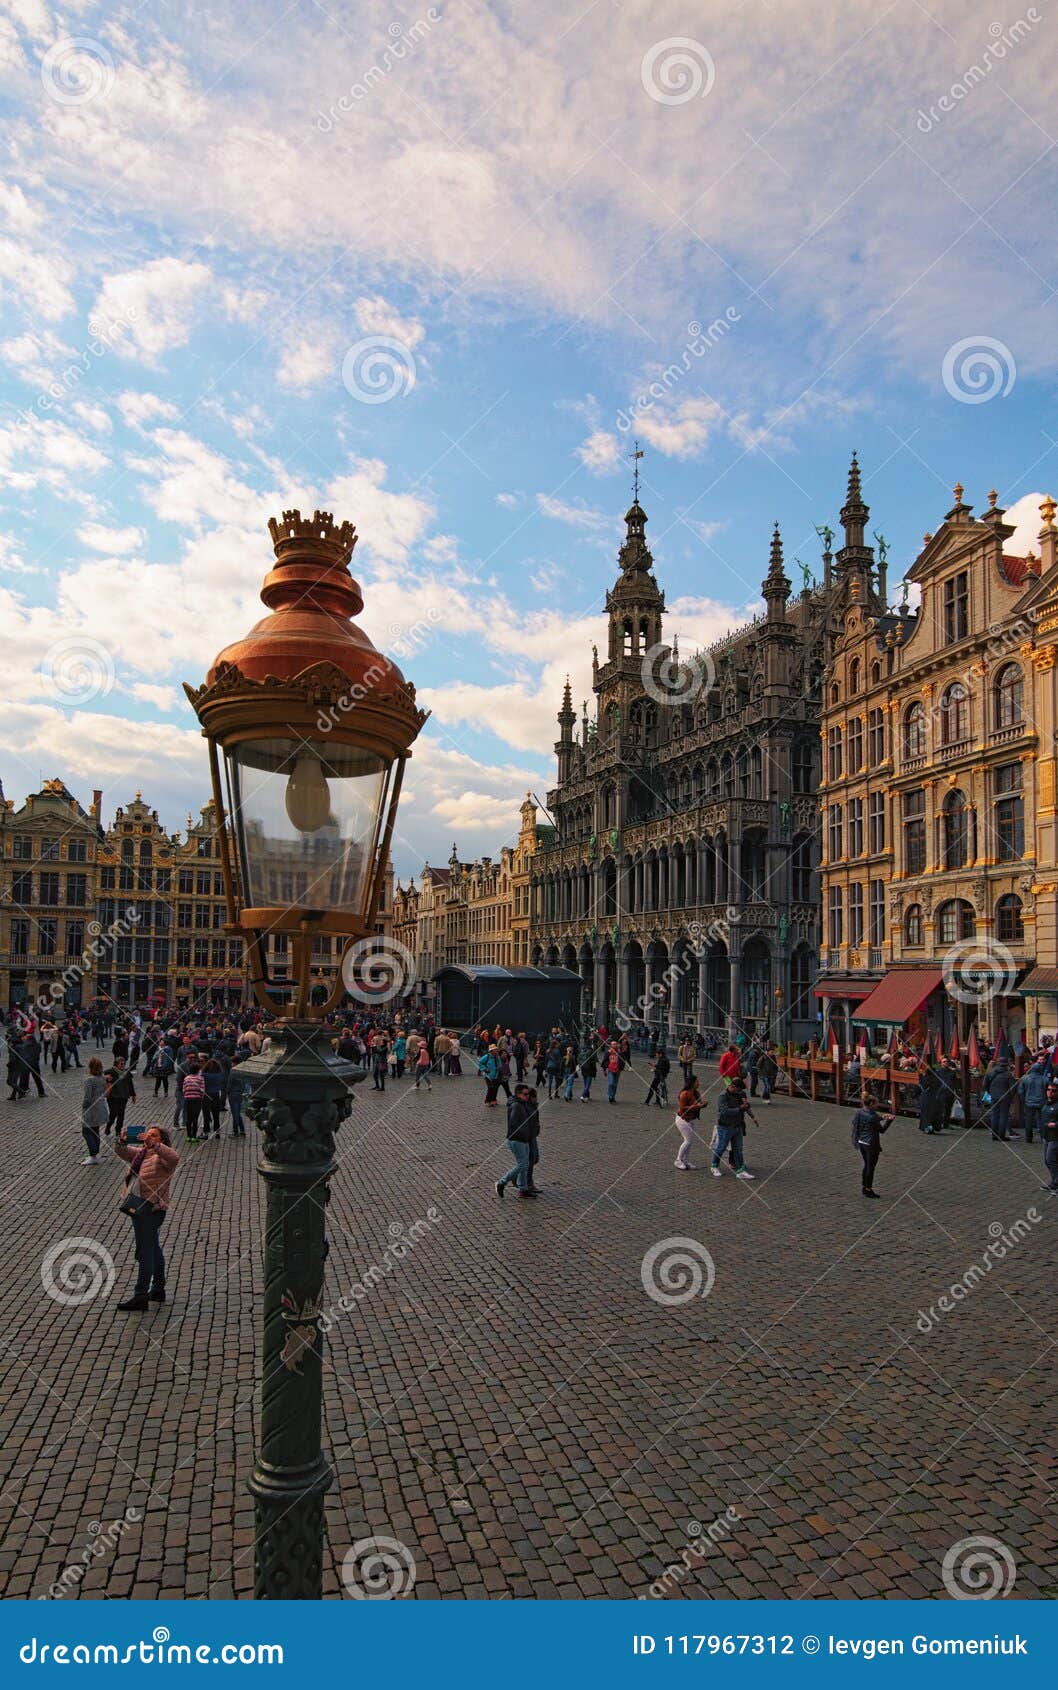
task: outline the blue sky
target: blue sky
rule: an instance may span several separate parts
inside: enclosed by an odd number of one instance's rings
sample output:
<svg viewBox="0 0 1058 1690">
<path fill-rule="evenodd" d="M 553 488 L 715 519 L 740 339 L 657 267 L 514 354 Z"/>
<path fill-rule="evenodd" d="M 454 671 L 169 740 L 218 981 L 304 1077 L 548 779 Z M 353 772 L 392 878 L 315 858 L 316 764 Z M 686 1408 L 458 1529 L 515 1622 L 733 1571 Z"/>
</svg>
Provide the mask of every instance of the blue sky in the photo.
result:
<svg viewBox="0 0 1058 1690">
<path fill-rule="evenodd" d="M 140 788 L 173 828 L 207 796 L 204 751 L 178 683 L 201 678 L 214 652 L 256 620 L 270 515 L 292 505 L 327 508 L 357 524 L 366 627 L 403 665 L 434 713 L 416 753 L 398 825 L 398 871 L 510 841 L 522 793 L 549 785 L 556 712 L 566 670 L 581 700 L 629 495 L 628 450 L 639 433 L 648 533 L 682 647 L 713 637 L 755 607 L 774 520 L 781 522 L 790 572 L 819 560 L 815 524 L 837 524 L 851 448 L 859 449 L 873 526 L 889 539 L 893 588 L 962 482 L 978 510 L 993 485 L 1019 525 L 1011 550 L 1034 545 L 1040 496 L 1058 487 L 1056 366 L 1054 22 L 1046 5 L 1001 12 L 973 4 L 688 4 L 390 5 L 117 6 L 0 0 L 0 76 L 7 142 L 0 196 L 0 617 L 6 661 L 1 779 L 14 799 L 56 774 L 85 796 L 101 786 L 106 816 Z"/>
</svg>

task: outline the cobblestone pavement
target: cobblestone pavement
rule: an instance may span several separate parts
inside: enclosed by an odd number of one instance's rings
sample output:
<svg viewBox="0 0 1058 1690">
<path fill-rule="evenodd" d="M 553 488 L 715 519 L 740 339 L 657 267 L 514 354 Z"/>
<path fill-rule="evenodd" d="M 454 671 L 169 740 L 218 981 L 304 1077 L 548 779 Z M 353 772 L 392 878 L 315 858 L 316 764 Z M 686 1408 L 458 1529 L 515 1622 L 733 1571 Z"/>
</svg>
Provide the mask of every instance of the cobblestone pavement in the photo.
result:
<svg viewBox="0 0 1058 1690">
<path fill-rule="evenodd" d="M 328 1502 L 327 1595 L 343 1598 L 342 1564 L 352 1544 L 394 1538 L 415 1558 L 414 1597 L 625 1597 L 643 1595 L 672 1566 L 666 1597 L 943 1596 L 942 1562 L 952 1549 L 959 1580 L 965 1540 L 987 1535 L 989 1575 L 1017 1596 L 1055 1595 L 1055 1203 L 1043 1190 L 1039 1146 L 993 1144 L 980 1130 L 929 1140 L 901 1119 L 886 1138 L 876 1204 L 862 1199 L 847 1112 L 783 1100 L 761 1108 L 746 1145 L 756 1184 L 709 1178 L 704 1142 L 690 1174 L 675 1172 L 671 1112 L 645 1109 L 637 1077 L 623 1076 L 620 1101 L 544 1105 L 539 1202 L 497 1198 L 492 1183 L 506 1167 L 501 1111 L 486 1110 L 477 1080 L 435 1081 L 432 1093 L 358 1086 L 331 1200 L 325 1439 L 338 1476 Z M 3 1324 L 0 1588 L 9 1596 L 44 1596 L 72 1564 L 61 1593 L 141 1598 L 246 1596 L 252 1591 L 252 1510 L 246 1487 L 253 1456 L 262 1205 L 254 1135 L 201 1147 L 181 1162 L 165 1232 L 172 1300 L 145 1316 L 118 1315 L 113 1304 L 131 1286 L 131 1228 L 116 1211 L 120 1165 L 80 1166 L 76 1073 L 49 1082 L 47 1099 L 0 1104 Z M 69 1304 L 44 1291 L 41 1263 L 55 1245 L 54 1286 L 78 1239 L 118 1276 L 93 1299 Z M 162 1118 L 152 1099 L 129 1118 Z"/>
</svg>

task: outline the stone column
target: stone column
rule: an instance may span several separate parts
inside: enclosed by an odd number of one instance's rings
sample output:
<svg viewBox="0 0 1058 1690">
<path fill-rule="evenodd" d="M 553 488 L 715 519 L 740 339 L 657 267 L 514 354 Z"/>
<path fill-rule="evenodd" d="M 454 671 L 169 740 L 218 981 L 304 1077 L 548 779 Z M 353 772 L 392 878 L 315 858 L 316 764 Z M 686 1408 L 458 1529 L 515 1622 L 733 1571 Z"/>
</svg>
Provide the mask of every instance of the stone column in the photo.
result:
<svg viewBox="0 0 1058 1690">
<path fill-rule="evenodd" d="M 741 956 L 731 955 L 729 959 L 730 981 L 730 992 L 728 1026 L 729 1034 L 733 1036 L 741 1027 Z"/>
</svg>

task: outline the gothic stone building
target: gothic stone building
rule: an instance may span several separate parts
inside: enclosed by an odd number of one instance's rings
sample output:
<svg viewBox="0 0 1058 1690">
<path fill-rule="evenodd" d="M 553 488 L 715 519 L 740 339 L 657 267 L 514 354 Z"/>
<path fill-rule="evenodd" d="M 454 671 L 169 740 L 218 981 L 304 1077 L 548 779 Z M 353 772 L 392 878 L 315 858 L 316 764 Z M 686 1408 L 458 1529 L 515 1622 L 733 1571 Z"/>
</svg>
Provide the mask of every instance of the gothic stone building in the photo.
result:
<svg viewBox="0 0 1058 1690">
<path fill-rule="evenodd" d="M 865 582 L 868 607 L 884 610 L 885 574 L 864 542 L 867 517 L 854 456 L 842 518 L 846 544 L 832 557 L 827 529 L 823 584 L 792 592 L 776 526 L 763 590 L 765 614 L 685 663 L 663 640 L 665 603 L 645 537 L 646 516 L 636 498 L 628 511 L 618 579 L 607 595 L 607 652 L 594 666 L 595 719 L 584 710 L 579 738 L 568 683 L 558 719 L 557 785 L 547 798 L 555 833 L 533 854 L 531 961 L 576 968 L 584 980 L 586 1009 L 598 1024 L 613 1025 L 623 1016 L 668 1028 L 768 1030 L 775 1037 L 804 1037 L 814 1032 L 820 931 L 818 803 L 821 685 L 854 574 Z"/>
</svg>

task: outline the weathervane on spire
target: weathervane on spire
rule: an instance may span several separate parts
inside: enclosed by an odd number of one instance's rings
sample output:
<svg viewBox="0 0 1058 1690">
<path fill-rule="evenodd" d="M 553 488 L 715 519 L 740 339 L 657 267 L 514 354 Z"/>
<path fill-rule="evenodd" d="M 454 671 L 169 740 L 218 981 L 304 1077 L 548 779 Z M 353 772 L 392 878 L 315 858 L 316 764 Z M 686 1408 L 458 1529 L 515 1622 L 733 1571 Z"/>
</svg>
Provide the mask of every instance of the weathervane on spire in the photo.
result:
<svg viewBox="0 0 1058 1690">
<path fill-rule="evenodd" d="M 633 501 L 638 504 L 639 486 L 639 461 L 644 458 L 644 452 L 640 447 L 636 438 L 631 456 L 633 463 L 634 478 L 633 483 Z"/>
</svg>

